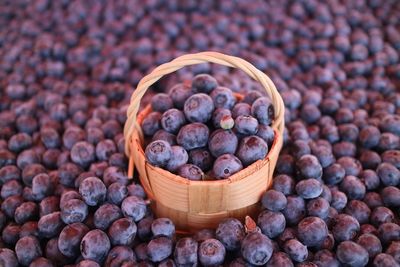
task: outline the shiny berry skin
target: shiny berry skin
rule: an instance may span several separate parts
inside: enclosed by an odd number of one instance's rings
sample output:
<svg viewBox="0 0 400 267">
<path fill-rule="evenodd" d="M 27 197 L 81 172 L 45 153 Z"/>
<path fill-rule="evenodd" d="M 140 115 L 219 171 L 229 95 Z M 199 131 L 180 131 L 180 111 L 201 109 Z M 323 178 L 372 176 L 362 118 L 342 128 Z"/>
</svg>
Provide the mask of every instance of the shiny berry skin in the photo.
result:
<svg viewBox="0 0 400 267">
<path fill-rule="evenodd" d="M 225 179 L 243 169 L 243 166 L 241 162 L 238 158 L 231 154 L 223 154 L 216 159 L 214 163 L 213 169 L 213 173 L 217 179 Z"/>
<path fill-rule="evenodd" d="M 151 164 L 158 167 L 162 167 L 166 166 L 171 158 L 172 153 L 172 149 L 170 145 L 170 144 L 165 141 L 161 140 L 157 140 L 152 142 L 148 145 L 147 146 L 145 150 L 145 154 L 146 158 L 149 162 Z"/>
</svg>

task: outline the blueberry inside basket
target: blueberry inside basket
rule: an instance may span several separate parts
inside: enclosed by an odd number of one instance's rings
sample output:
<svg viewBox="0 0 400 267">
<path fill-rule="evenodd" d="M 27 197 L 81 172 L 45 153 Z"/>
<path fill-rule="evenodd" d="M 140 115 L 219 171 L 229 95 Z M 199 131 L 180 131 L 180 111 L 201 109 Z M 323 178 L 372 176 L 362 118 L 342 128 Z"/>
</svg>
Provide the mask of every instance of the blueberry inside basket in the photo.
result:
<svg viewBox="0 0 400 267">
<path fill-rule="evenodd" d="M 124 130 L 124 134 L 126 142 L 126 153 L 130 160 L 128 173 L 131 178 L 135 167 L 138 172 L 140 180 L 148 196 L 152 201 L 152 209 L 157 217 L 168 217 L 172 219 L 179 230 L 186 232 L 207 228 L 215 228 L 222 219 L 229 217 L 235 217 L 242 220 L 248 215 L 254 215 L 259 209 L 258 203 L 261 196 L 271 184 L 273 173 L 283 141 L 284 117 L 284 107 L 282 99 L 273 83 L 268 76 L 243 59 L 214 52 L 203 52 L 201 53 L 184 55 L 159 66 L 141 80 L 131 98 L 127 119 Z M 200 64 L 206 62 L 215 63 L 242 70 L 252 78 L 260 83 L 272 101 L 275 113 L 275 117 L 271 126 L 275 133 L 275 137 L 266 157 L 257 161 L 226 179 L 207 181 L 194 181 L 181 177 L 161 168 L 153 166 L 146 160 L 143 147 L 144 139 L 141 123 L 151 109 L 150 104 L 138 114 L 141 99 L 149 87 L 165 75 L 191 65 Z"/>
</svg>

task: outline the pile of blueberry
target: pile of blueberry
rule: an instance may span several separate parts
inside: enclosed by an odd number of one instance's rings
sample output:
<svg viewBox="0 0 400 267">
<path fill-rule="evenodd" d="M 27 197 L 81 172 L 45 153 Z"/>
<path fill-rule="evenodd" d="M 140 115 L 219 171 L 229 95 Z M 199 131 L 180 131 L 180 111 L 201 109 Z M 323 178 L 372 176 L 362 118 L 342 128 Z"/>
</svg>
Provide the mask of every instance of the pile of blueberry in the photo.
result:
<svg viewBox="0 0 400 267">
<path fill-rule="evenodd" d="M 15 0 L 0 2 L 0 266 L 60 266 L 77 267 L 100 266 L 223 266 L 314 267 L 362 266 L 395 267 L 400 266 L 400 30 L 400 2 L 389 0 L 328 1 L 308 0 L 293 1 L 233 0 L 116 0 L 112 1 L 80 0 Z M 136 177 L 126 177 L 127 164 L 122 131 L 131 94 L 139 80 L 153 68 L 180 55 L 210 49 L 246 59 L 271 77 L 286 103 L 284 144 L 275 171 L 272 188 L 261 197 L 261 213 L 254 219 L 259 231 L 231 218 L 222 221 L 216 230 L 204 229 L 191 236 L 181 237 L 175 234 L 175 227 L 168 218 L 155 218 L 149 208 L 146 196 Z M 180 70 L 154 85 L 143 101 L 145 106 L 155 93 L 161 93 L 181 81 L 193 80 L 196 75 L 206 73 L 234 92 L 244 95 L 261 88 L 244 74 L 219 65 L 202 64 Z M 188 123 L 183 104 L 174 108 L 182 110 Z M 228 119 L 222 128 L 230 127 L 232 121 Z M 209 121 L 208 130 L 216 127 Z"/>
<path fill-rule="evenodd" d="M 152 139 L 145 149 L 145 155 L 148 162 L 155 166 L 164 168 L 169 171 L 191 180 L 225 179 L 257 161 L 265 158 L 274 140 L 274 131 L 270 126 L 274 119 L 274 108 L 269 98 L 263 95 L 258 91 L 252 91 L 243 96 L 241 102 L 237 99 L 231 89 L 219 85 L 216 79 L 207 74 L 200 74 L 195 76 L 190 86 L 181 83 L 174 85 L 167 93 L 158 93 L 151 98 L 151 106 L 152 110 L 143 121 L 141 126 L 144 134 Z"/>
</svg>

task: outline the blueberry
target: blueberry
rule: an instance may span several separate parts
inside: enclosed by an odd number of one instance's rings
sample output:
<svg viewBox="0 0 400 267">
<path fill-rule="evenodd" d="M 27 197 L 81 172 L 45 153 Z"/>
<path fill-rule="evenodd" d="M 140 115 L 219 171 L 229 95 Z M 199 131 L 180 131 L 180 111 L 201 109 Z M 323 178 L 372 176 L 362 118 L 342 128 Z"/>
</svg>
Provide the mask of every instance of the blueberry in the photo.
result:
<svg viewBox="0 0 400 267">
<path fill-rule="evenodd" d="M 3 184 L 4 183 L 11 180 L 20 180 L 21 178 L 21 172 L 18 167 L 17 167 L 14 165 L 10 165 L 0 168 L 0 180 Z M 25 170 L 29 169 L 27 168 L 23 169 Z M 39 166 L 41 166 L 40 164 Z"/>
<path fill-rule="evenodd" d="M 376 236 L 377 236 L 378 233 L 376 228 L 373 225 L 369 224 L 363 224 L 362 226 L 361 224 L 360 230 L 360 234 L 372 234 Z"/>
<path fill-rule="evenodd" d="M 366 249 L 369 255 L 369 258 L 375 258 L 376 255 L 382 252 L 382 246 L 380 241 L 375 235 L 371 234 L 364 234 L 360 236 L 359 236 L 357 240 L 357 243 L 363 247 L 365 249 Z"/>
<path fill-rule="evenodd" d="M 218 85 L 218 84 L 217 80 L 213 77 L 207 74 L 199 74 L 195 76 L 192 81 L 192 91 L 196 93 L 204 93 L 208 94 L 212 92 Z"/>
<path fill-rule="evenodd" d="M 265 266 L 270 267 L 294 267 L 294 265 L 292 261 L 288 255 L 286 253 L 277 251 L 273 253 L 272 256 Z M 244 266 L 243 264 L 242 266 Z"/>
<path fill-rule="evenodd" d="M 51 194 L 52 190 L 54 189 L 53 182 L 50 176 L 44 173 L 35 176 L 32 180 L 32 191 L 33 195 L 36 200 L 41 200 L 45 197 Z"/>
<path fill-rule="evenodd" d="M 165 141 L 171 145 L 171 146 L 176 145 L 176 136 L 164 130 L 158 130 L 153 136 L 152 141 L 161 140 Z"/>
<path fill-rule="evenodd" d="M 15 249 L 16 255 L 19 263 L 24 266 L 28 266 L 32 261 L 41 256 L 42 256 L 42 249 L 41 249 L 39 241 L 35 237 L 31 236 L 25 236 L 27 237 L 22 237 L 16 244 Z"/>
<path fill-rule="evenodd" d="M 70 127 L 66 129 L 62 137 L 64 147 L 65 147 L 70 150 L 72 148 L 74 144 L 85 139 L 85 135 L 84 131 L 77 127 Z"/>
<path fill-rule="evenodd" d="M 169 219 L 167 218 L 158 218 L 154 220 L 151 225 L 151 229 L 153 236 L 158 236 L 160 235 L 165 236 L 171 238 L 173 238 L 175 234 L 175 226 L 173 222 Z"/>
<path fill-rule="evenodd" d="M 383 152 L 381 156 L 382 157 L 382 161 L 385 162 L 389 163 L 393 165 L 398 168 L 400 168 L 400 151 L 398 150 L 390 150 Z"/>
<path fill-rule="evenodd" d="M 295 183 L 292 177 L 289 176 L 284 174 L 274 176 L 272 188 L 277 191 L 282 192 L 286 197 L 294 192 Z"/>
<path fill-rule="evenodd" d="M 125 198 L 122 203 L 121 205 L 121 209 L 125 217 L 131 218 L 136 222 L 140 220 L 145 216 L 146 210 L 146 204 L 143 199 L 139 198 L 135 196 L 130 196 L 126 198 Z"/>
<path fill-rule="evenodd" d="M 204 123 L 208 121 L 211 117 L 214 110 L 214 105 L 213 101 L 211 97 L 203 93 L 199 93 L 191 96 L 186 100 L 184 106 L 183 110 L 187 120 L 191 122 L 199 122 Z"/>
<path fill-rule="evenodd" d="M 205 175 L 201 169 L 197 166 L 192 164 L 183 164 L 185 165 L 181 165 L 177 170 L 177 174 L 182 177 L 189 179 L 189 180 L 200 181 L 204 179 Z"/>
<path fill-rule="evenodd" d="M 299 241 L 295 239 L 291 239 L 287 241 L 286 241 L 283 247 L 285 251 L 293 261 L 298 262 L 303 262 L 307 259 L 308 255 L 308 251 L 306 246 L 304 245 Z"/>
<path fill-rule="evenodd" d="M 238 148 L 236 155 L 240 159 L 244 166 L 247 166 L 258 160 L 262 160 L 263 159 L 267 156 L 268 150 L 268 146 L 266 142 L 262 139 L 260 137 L 256 136 L 252 136 L 244 137 L 241 141 Z"/>
<path fill-rule="evenodd" d="M 324 182 L 330 185 L 334 185 L 337 184 L 341 182 L 345 176 L 345 169 L 340 165 L 335 163 L 325 168 L 323 174 L 323 178 Z"/>
<path fill-rule="evenodd" d="M 257 223 L 261 230 L 263 234 L 267 236 L 272 239 L 276 237 L 281 234 L 284 230 L 286 225 L 286 221 L 284 215 L 280 212 L 276 212 L 265 210 L 260 213 L 258 217 Z"/>
<path fill-rule="evenodd" d="M 0 196 L 4 199 L 5 199 L 10 196 L 19 195 L 21 195 L 23 190 L 22 186 L 19 181 L 15 180 L 10 180 L 3 184 L 1 189 L 0 192 Z"/>
<path fill-rule="evenodd" d="M 76 266 L 77 267 L 100 267 L 100 266 L 96 261 L 90 260 L 83 260 L 79 262 Z"/>
<path fill-rule="evenodd" d="M 251 105 L 258 99 L 264 96 L 258 91 L 251 91 L 247 93 L 246 93 L 242 101 L 247 104 Z"/>
<path fill-rule="evenodd" d="M 166 166 L 167 170 L 173 172 L 177 171 L 180 167 L 187 163 L 188 159 L 188 154 L 184 148 L 180 146 L 172 146 L 171 149 L 171 158 L 168 162 Z"/>
<path fill-rule="evenodd" d="M 323 146 L 321 146 L 316 149 L 313 150 L 313 154 L 316 156 L 320 163 L 323 168 L 325 168 L 331 165 L 335 162 L 335 158 L 331 150 Z"/>
<path fill-rule="evenodd" d="M 174 261 L 175 260 L 170 259 L 166 259 L 166 260 L 160 262 L 158 266 L 161 267 L 176 267 L 176 265 Z"/>
<path fill-rule="evenodd" d="M 237 103 L 232 109 L 232 116 L 235 120 L 238 116 L 244 115 L 245 116 L 249 116 L 251 113 L 251 106 L 247 103 Z"/>
<path fill-rule="evenodd" d="M 82 171 L 82 169 L 78 166 L 76 164 L 70 163 L 65 163 L 60 166 L 58 170 L 59 178 L 59 182 L 63 185 L 70 187 L 72 187 L 74 186 L 74 182 L 75 180 Z"/>
<path fill-rule="evenodd" d="M 114 246 L 109 252 L 105 261 L 104 265 L 107 266 L 123 266 L 121 265 L 127 262 L 136 262 L 136 256 L 131 248 L 127 246 Z M 98 263 L 92 262 L 96 264 Z"/>
<path fill-rule="evenodd" d="M 16 209 L 24 202 L 21 196 L 11 196 L 7 198 L 1 203 L 1 211 L 8 217 L 13 219 Z"/>
<path fill-rule="evenodd" d="M 258 122 L 254 117 L 247 115 L 241 115 L 235 118 L 235 130 L 239 133 L 243 135 L 252 135 L 257 133 L 258 129 Z"/>
<path fill-rule="evenodd" d="M 271 257 L 273 252 L 273 249 L 271 241 L 268 237 L 262 234 L 257 232 L 253 232 L 244 237 L 242 241 L 241 248 L 241 253 L 244 259 L 251 264 L 258 266 L 261 266 L 267 263 Z"/>
<path fill-rule="evenodd" d="M 203 229 L 198 231 L 197 231 L 194 236 L 194 239 L 199 243 L 201 243 L 206 240 L 211 239 L 215 239 L 215 231 L 212 229 Z"/>
<path fill-rule="evenodd" d="M 81 200 L 82 198 L 80 194 L 76 191 L 74 190 L 67 190 L 62 193 L 59 202 L 61 210 L 69 200 L 73 199 L 77 199 Z"/>
<path fill-rule="evenodd" d="M 378 149 L 383 150 L 393 150 L 398 148 L 400 144 L 400 139 L 398 136 L 391 133 L 386 132 L 381 135 L 378 146 Z"/>
<path fill-rule="evenodd" d="M 377 227 L 384 223 L 394 222 L 394 215 L 392 211 L 386 207 L 380 206 L 381 207 L 376 207 L 372 212 L 370 218 L 371 223 L 375 226 Z"/>
<path fill-rule="evenodd" d="M 369 219 L 371 212 L 370 208 L 364 202 L 357 200 L 351 200 L 347 205 L 345 211 L 347 214 L 351 215 L 358 220 L 360 224 L 367 223 Z"/>
<path fill-rule="evenodd" d="M 122 217 L 122 213 L 119 207 L 113 204 L 106 203 L 101 206 L 95 211 L 94 216 L 94 224 L 96 228 L 105 231 L 113 222 Z"/>
<path fill-rule="evenodd" d="M 28 149 L 26 150 L 25 150 L 20 153 L 19 154 L 17 158 L 17 166 L 21 169 L 23 170 L 28 165 L 40 163 L 40 159 L 38 154 L 32 149 Z"/>
<path fill-rule="evenodd" d="M 213 173 L 217 179 L 224 179 L 238 172 L 243 169 L 243 166 L 241 162 L 238 158 L 233 155 L 229 154 L 223 154 L 216 159 L 214 163 L 213 169 Z"/>
<path fill-rule="evenodd" d="M 145 243 L 140 243 L 134 247 L 134 249 L 137 259 L 143 261 L 148 259 L 147 250 L 147 244 Z"/>
<path fill-rule="evenodd" d="M 185 125 L 181 128 L 177 136 L 177 143 L 188 151 L 197 148 L 205 147 L 207 144 L 209 136 L 209 130 L 207 126 L 201 123 L 193 123 Z"/>
<path fill-rule="evenodd" d="M 270 125 L 271 123 L 275 118 L 275 112 L 274 108 L 270 99 L 266 97 L 260 97 L 252 104 L 251 111 L 252 116 L 254 117 L 258 120 L 260 124 L 266 125 Z"/>
<path fill-rule="evenodd" d="M 14 135 L 9 139 L 8 143 L 8 147 L 10 151 L 17 153 L 23 150 L 31 147 L 33 143 L 33 141 L 30 135 L 26 133 L 19 133 Z"/>
<path fill-rule="evenodd" d="M 278 191 L 274 190 L 267 190 L 263 195 L 261 199 L 262 206 L 267 209 L 273 211 L 278 211 L 282 210 L 286 207 L 287 203 L 287 200 L 284 194 Z"/>
<path fill-rule="evenodd" d="M 380 184 L 380 180 L 378 176 L 375 171 L 367 169 L 368 170 L 363 170 L 360 175 L 360 180 L 364 183 L 367 190 L 374 190 L 378 188 Z"/>
<path fill-rule="evenodd" d="M 325 199 L 321 197 L 319 197 L 309 201 L 307 204 L 307 213 L 309 216 L 313 216 L 318 217 L 324 220 L 327 218 L 328 218 L 330 205 L 329 206 L 329 202 Z"/>
<path fill-rule="evenodd" d="M 128 194 L 128 190 L 126 186 L 117 182 L 113 183 L 107 188 L 107 199 L 110 203 L 118 205 L 120 205 L 125 198 Z"/>
<path fill-rule="evenodd" d="M 298 183 L 297 184 L 295 188 L 298 195 L 305 199 L 311 199 L 320 196 L 323 190 L 322 183 L 315 179 L 306 179 L 304 180 L 303 180 Z"/>
<path fill-rule="evenodd" d="M 89 177 L 85 179 L 84 179 L 79 186 L 79 192 L 86 204 L 90 206 L 95 206 L 105 201 L 107 190 L 104 184 L 99 178 L 95 177 Z"/>
<path fill-rule="evenodd" d="M 210 96 L 216 108 L 221 108 L 232 109 L 235 104 L 236 100 L 234 95 L 232 91 L 228 88 L 219 86 L 214 89 L 210 94 Z"/>
<path fill-rule="evenodd" d="M 234 154 L 237 148 L 238 144 L 238 139 L 237 137 L 232 131 L 228 130 L 219 129 L 212 133 L 208 142 L 208 146 L 209 150 L 213 156 L 217 158 L 218 157 L 224 154 Z"/>
<path fill-rule="evenodd" d="M 381 192 L 381 197 L 385 205 L 391 207 L 399 207 L 400 205 L 400 189 L 396 187 L 392 186 L 387 186 L 389 187 L 385 187 Z"/>
<path fill-rule="evenodd" d="M 80 250 L 82 255 L 84 259 L 90 259 L 99 262 L 103 261 L 107 255 L 110 249 L 110 243 L 109 239 L 105 233 L 100 230 L 96 229 L 88 232 L 85 235 L 82 239 L 80 246 Z"/>
<path fill-rule="evenodd" d="M 392 256 L 397 262 L 398 263 L 400 263 L 400 242 L 394 241 L 396 242 L 391 242 L 386 251 L 386 253 Z"/>
<path fill-rule="evenodd" d="M 283 154 L 285 155 L 281 155 L 278 159 L 276 167 L 276 170 L 278 174 L 283 174 L 292 175 L 294 172 L 294 159 L 291 155 L 287 154 Z"/>
<path fill-rule="evenodd" d="M 333 253 L 328 250 L 324 249 L 325 250 L 320 250 L 315 253 L 313 262 L 317 264 L 318 266 L 337 267 L 341 266 L 339 262 Z"/>
<path fill-rule="evenodd" d="M 321 219 L 317 217 L 307 217 L 300 221 L 297 227 L 298 235 L 299 240 L 305 245 L 311 247 L 316 246 L 322 242 L 328 235 L 328 229 L 326 223 Z"/>
<path fill-rule="evenodd" d="M 384 223 L 380 225 L 378 229 L 378 236 L 381 241 L 384 245 L 390 244 L 390 242 L 395 241 L 399 241 L 400 239 L 400 227 L 398 224 L 394 223 Z"/>
<path fill-rule="evenodd" d="M 288 196 L 287 199 L 287 205 L 285 209 L 281 212 L 284 214 L 287 224 L 292 225 L 294 225 L 300 222 L 304 217 L 306 213 L 306 209 L 304 200 L 300 197 L 296 196 Z"/>
<path fill-rule="evenodd" d="M 173 108 L 173 102 L 169 95 L 164 93 L 159 93 L 155 95 L 154 95 L 151 100 L 151 106 L 153 111 L 160 112 L 162 113 L 168 110 L 169 109 Z"/>
<path fill-rule="evenodd" d="M 64 227 L 61 232 L 55 245 L 64 256 L 69 257 L 76 257 L 79 253 L 80 244 L 83 237 L 89 232 L 89 228 L 85 224 L 81 223 L 74 223 Z"/>
<path fill-rule="evenodd" d="M 340 189 L 346 194 L 349 199 L 363 199 L 365 195 L 366 191 L 365 185 L 357 178 L 357 177 L 349 175 L 351 176 L 346 176 L 340 184 Z"/>
<path fill-rule="evenodd" d="M 376 256 L 373 261 L 374 266 L 391 267 L 396 267 L 400 266 L 400 265 L 391 254 L 381 253 L 377 255 Z"/>
<path fill-rule="evenodd" d="M 177 241 L 174 252 L 174 259 L 176 264 L 179 265 L 188 265 L 192 266 L 192 265 L 197 263 L 198 261 L 198 245 L 196 241 L 192 238 L 188 237 L 186 237 L 179 239 L 178 242 Z"/>
<path fill-rule="evenodd" d="M 300 158 L 296 164 L 297 167 L 301 175 L 305 178 L 312 178 L 319 179 L 322 175 L 322 167 L 318 160 L 315 156 L 311 155 L 305 155 Z"/>
<path fill-rule="evenodd" d="M 207 239 L 201 243 L 198 249 L 198 259 L 203 266 L 214 266 L 222 264 L 224 261 L 226 252 L 225 248 L 221 242 L 215 239 Z"/>
<path fill-rule="evenodd" d="M 133 183 L 127 186 L 128 191 L 128 195 L 132 196 L 136 196 L 140 198 L 146 198 L 146 194 L 143 188 L 140 184 Z"/>
<path fill-rule="evenodd" d="M 193 93 L 190 89 L 183 84 L 176 84 L 176 85 L 172 87 L 169 91 L 169 95 L 172 100 L 175 107 L 179 109 L 182 109 L 184 106 L 185 101 L 190 97 Z"/>
<path fill-rule="evenodd" d="M 178 133 L 179 130 L 186 122 L 185 116 L 183 112 L 177 109 L 170 109 L 166 111 L 162 114 L 161 120 L 161 124 L 162 128 L 166 131 L 174 134 Z"/>
<path fill-rule="evenodd" d="M 222 242 L 222 243 L 228 251 L 234 251 L 239 249 L 240 245 L 241 242 L 244 237 L 245 234 L 243 225 L 241 224 L 239 220 L 232 218 L 228 218 L 221 221 L 216 230 L 216 239 L 217 239 Z"/>
<path fill-rule="evenodd" d="M 399 184 L 400 180 L 400 172 L 396 167 L 389 163 L 381 163 L 376 170 L 376 172 L 380 179 L 383 185 L 388 186 L 395 186 Z"/>
<path fill-rule="evenodd" d="M 338 214 L 340 215 L 336 216 L 334 220 L 334 224 L 332 228 L 332 232 L 334 236 L 336 241 L 340 242 L 344 241 L 351 240 L 356 236 L 360 229 L 360 225 L 358 221 L 353 217 L 349 215 L 345 214 Z"/>
<path fill-rule="evenodd" d="M 133 220 L 129 218 L 122 218 L 114 221 L 111 225 L 108 230 L 108 235 L 113 246 L 118 245 L 124 245 L 129 246 L 132 244 L 137 232 L 137 227 Z"/>
<path fill-rule="evenodd" d="M 345 241 L 341 243 L 338 245 L 336 254 L 338 259 L 342 264 L 346 264 L 352 266 L 366 266 L 368 262 L 368 252 L 361 246 L 354 242 L 350 241 Z"/>
<path fill-rule="evenodd" d="M 362 169 L 361 163 L 356 159 L 352 158 L 353 157 L 344 156 L 337 160 L 337 163 L 341 165 L 345 170 L 346 175 L 358 176 L 360 173 Z"/>
<path fill-rule="evenodd" d="M 350 124 L 340 124 L 338 128 L 341 139 L 341 140 L 345 141 L 354 142 L 357 140 L 359 133 L 359 131 L 356 125 L 352 124 L 348 123 Z"/>
<path fill-rule="evenodd" d="M 19 239 L 21 234 L 21 227 L 18 225 L 14 223 L 8 223 L 10 224 L 6 225 L 2 232 L 2 239 L 4 242 L 6 244 L 14 246 Z"/>
<path fill-rule="evenodd" d="M 66 202 L 61 209 L 61 217 L 64 223 L 69 224 L 77 222 L 83 222 L 86 218 L 88 215 L 88 207 L 86 203 L 79 199 L 71 199 L 67 201 Z"/>
<path fill-rule="evenodd" d="M 172 241 L 172 240 L 164 236 L 158 236 L 160 237 L 156 237 L 150 241 L 147 245 L 147 252 L 149 259 L 153 262 L 159 262 L 169 257 L 172 253 L 173 246 Z"/>
<path fill-rule="evenodd" d="M 61 231 L 64 225 L 62 220 L 61 219 L 61 215 L 59 211 L 42 216 L 38 222 L 38 227 L 40 235 L 47 238 L 51 238 L 57 236 Z"/>
<path fill-rule="evenodd" d="M 86 138 L 87 142 L 88 142 L 94 145 L 98 144 L 100 141 L 104 140 L 104 134 L 101 129 L 92 127 L 86 130 Z"/>
<path fill-rule="evenodd" d="M 18 263 L 17 258 L 14 252 L 14 251 L 11 250 L 7 248 L 1 248 L 0 251 L 0 262 L 3 266 L 16 267 L 18 266 Z"/>
<path fill-rule="evenodd" d="M 143 120 L 141 126 L 144 134 L 148 136 L 150 136 L 154 135 L 157 131 L 161 129 L 161 120 L 162 114 L 158 112 L 150 112 Z"/>
<path fill-rule="evenodd" d="M 191 163 L 197 166 L 204 172 L 206 172 L 212 168 L 213 160 L 213 158 L 211 154 L 207 149 L 200 148 L 198 149 L 194 149 L 189 152 L 189 163 Z"/>
<path fill-rule="evenodd" d="M 382 161 L 379 155 L 379 154 L 374 151 L 368 150 L 363 150 L 360 154 L 359 159 L 364 169 L 376 169 L 376 168 L 381 162 Z"/>
<path fill-rule="evenodd" d="M 112 155 L 117 152 L 117 148 L 113 140 L 107 139 L 106 140 L 102 140 L 97 143 L 95 150 L 95 154 L 98 160 L 103 161 L 109 160 Z"/>
</svg>

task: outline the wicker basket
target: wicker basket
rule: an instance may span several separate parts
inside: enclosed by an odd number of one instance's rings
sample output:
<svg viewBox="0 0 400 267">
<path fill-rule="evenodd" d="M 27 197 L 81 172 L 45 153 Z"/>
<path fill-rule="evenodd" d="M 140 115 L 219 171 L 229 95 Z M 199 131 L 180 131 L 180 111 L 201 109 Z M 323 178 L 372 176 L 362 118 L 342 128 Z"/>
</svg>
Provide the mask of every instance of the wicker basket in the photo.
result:
<svg viewBox="0 0 400 267">
<path fill-rule="evenodd" d="M 205 228 L 215 228 L 222 219 L 228 217 L 235 217 L 242 220 L 248 215 L 253 215 L 258 212 L 260 195 L 271 185 L 273 173 L 283 141 L 284 117 L 284 107 L 282 99 L 271 80 L 267 76 L 245 60 L 215 52 L 204 52 L 181 56 L 172 61 L 159 66 L 141 80 L 131 98 L 124 134 L 126 142 L 126 154 L 130 158 L 128 174 L 132 178 L 134 167 L 138 170 L 141 183 L 152 202 L 153 210 L 158 217 L 170 217 L 174 222 L 178 230 L 185 231 L 192 231 Z M 143 119 L 152 109 L 149 105 L 137 115 L 141 99 L 149 87 L 165 75 L 173 72 L 183 67 L 207 62 L 215 63 L 243 70 L 252 78 L 261 83 L 263 87 L 271 99 L 275 109 L 275 119 L 272 125 L 275 132 L 275 140 L 265 160 L 259 160 L 241 171 L 224 180 L 206 181 L 191 181 L 149 164 L 145 159 L 143 147 L 143 135 L 140 124 Z"/>
</svg>

